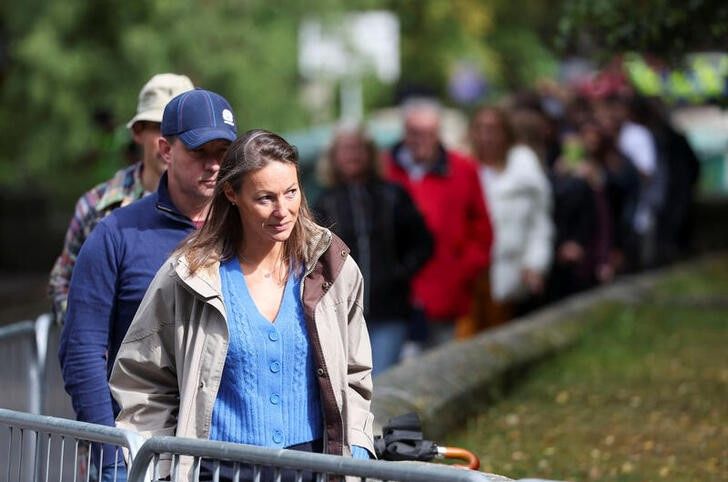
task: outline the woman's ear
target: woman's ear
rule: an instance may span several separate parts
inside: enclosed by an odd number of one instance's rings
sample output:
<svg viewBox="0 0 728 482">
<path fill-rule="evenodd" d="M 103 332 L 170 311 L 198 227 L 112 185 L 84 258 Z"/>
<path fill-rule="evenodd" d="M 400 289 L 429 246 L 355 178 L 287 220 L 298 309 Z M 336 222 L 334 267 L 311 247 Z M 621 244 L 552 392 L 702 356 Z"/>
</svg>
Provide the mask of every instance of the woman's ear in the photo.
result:
<svg viewBox="0 0 728 482">
<path fill-rule="evenodd" d="M 236 194 L 232 186 L 229 182 L 226 182 L 223 187 L 223 191 L 226 197 L 231 203 L 232 204 L 237 204 L 237 201 Z"/>
</svg>

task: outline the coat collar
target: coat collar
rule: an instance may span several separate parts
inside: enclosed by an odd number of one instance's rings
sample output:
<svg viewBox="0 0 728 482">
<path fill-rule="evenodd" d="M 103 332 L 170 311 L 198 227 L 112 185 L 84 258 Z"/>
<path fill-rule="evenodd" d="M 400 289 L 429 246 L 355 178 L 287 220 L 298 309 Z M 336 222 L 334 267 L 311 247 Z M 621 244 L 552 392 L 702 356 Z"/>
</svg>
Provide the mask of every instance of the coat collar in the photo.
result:
<svg viewBox="0 0 728 482">
<path fill-rule="evenodd" d="M 316 224 L 311 221 L 304 221 L 304 227 L 307 233 L 306 253 L 305 264 L 305 273 L 311 272 L 321 257 L 331 245 L 333 236 L 331 231 Z"/>
<path fill-rule="evenodd" d="M 205 299 L 209 299 L 221 296 L 222 291 L 219 270 L 220 262 L 216 261 L 206 266 L 199 268 L 193 275 L 189 271 L 189 265 L 186 257 L 178 257 L 175 261 L 175 271 L 180 280 L 201 297 Z"/>
<path fill-rule="evenodd" d="M 189 271 L 189 265 L 187 259 L 182 256 L 174 260 L 175 265 L 174 269 L 179 279 L 193 291 L 205 299 L 222 298 L 222 290 L 219 272 L 220 262 L 216 261 L 206 266 L 199 268 L 193 275 Z M 332 232 L 310 221 L 302 220 L 307 234 L 305 265 L 305 274 L 310 273 L 323 255 L 331 246 L 333 237 Z"/>
<path fill-rule="evenodd" d="M 449 172 L 448 159 L 447 152 L 445 148 L 442 144 L 438 144 L 437 151 L 437 158 L 433 164 L 429 168 L 427 172 L 433 174 L 440 176 L 447 176 Z M 403 162 L 402 157 L 406 149 L 403 142 L 400 142 L 392 148 L 392 157 L 396 165 L 400 168 L 406 171 L 407 170 Z"/>
</svg>

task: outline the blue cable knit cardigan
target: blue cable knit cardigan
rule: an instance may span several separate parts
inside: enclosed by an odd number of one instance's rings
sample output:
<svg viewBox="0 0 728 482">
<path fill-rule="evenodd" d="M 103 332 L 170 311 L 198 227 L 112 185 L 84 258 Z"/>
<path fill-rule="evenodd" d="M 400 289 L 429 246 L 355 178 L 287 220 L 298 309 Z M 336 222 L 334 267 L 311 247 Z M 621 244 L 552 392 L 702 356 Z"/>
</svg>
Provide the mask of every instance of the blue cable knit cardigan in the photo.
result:
<svg viewBox="0 0 728 482">
<path fill-rule="evenodd" d="M 210 439 L 278 448 L 299 444 L 321 438 L 323 430 L 322 410 L 312 353 L 307 335 L 303 310 L 300 298 L 300 277 L 291 275 L 286 284 L 278 314 L 272 323 L 260 314 L 249 292 L 238 261 L 234 258 L 220 265 L 223 297 L 228 314 L 229 346 L 220 386 L 213 409 Z"/>
</svg>

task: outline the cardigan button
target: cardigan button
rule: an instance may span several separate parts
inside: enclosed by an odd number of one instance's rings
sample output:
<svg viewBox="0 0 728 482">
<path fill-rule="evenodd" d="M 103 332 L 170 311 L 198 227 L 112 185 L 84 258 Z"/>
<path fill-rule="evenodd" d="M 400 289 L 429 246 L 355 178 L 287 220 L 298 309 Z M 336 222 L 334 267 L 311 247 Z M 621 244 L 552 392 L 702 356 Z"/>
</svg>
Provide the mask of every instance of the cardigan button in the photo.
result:
<svg viewBox="0 0 728 482">
<path fill-rule="evenodd" d="M 325 374 L 325 370 L 323 368 L 319 367 L 317 370 L 317 374 L 319 377 L 323 377 Z"/>
<path fill-rule="evenodd" d="M 347 254 L 346 250 L 342 250 L 341 253 L 342 258 L 344 258 L 348 255 Z"/>
<path fill-rule="evenodd" d="M 322 285 L 323 290 L 325 291 L 329 289 L 330 285 L 330 283 L 328 282 L 324 282 Z"/>
</svg>

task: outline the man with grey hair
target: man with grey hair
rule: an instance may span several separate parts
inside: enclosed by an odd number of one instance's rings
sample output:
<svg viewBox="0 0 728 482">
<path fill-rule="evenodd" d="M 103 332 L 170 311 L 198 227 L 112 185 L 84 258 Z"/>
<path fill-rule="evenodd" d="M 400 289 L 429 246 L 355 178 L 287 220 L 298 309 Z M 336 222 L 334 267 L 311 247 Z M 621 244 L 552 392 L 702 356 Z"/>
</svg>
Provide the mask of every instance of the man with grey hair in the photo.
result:
<svg viewBox="0 0 728 482">
<path fill-rule="evenodd" d="M 81 196 L 76 204 L 74 213 L 67 230 L 62 251 L 55 263 L 50 275 L 48 291 L 53 303 L 53 309 L 57 322 L 63 323 L 67 306 L 67 300 L 72 271 L 82 245 L 98 222 L 116 208 L 125 206 L 147 194 L 156 191 L 159 180 L 166 167 L 159 153 L 158 142 L 164 108 L 171 99 L 181 93 L 193 89 L 193 84 L 187 76 L 168 73 L 154 75 L 140 90 L 136 115 L 125 125 L 130 129 L 133 140 L 141 148 L 142 159 L 130 166 L 120 170 L 110 179 L 99 184 Z"/>
<path fill-rule="evenodd" d="M 440 138 L 441 109 L 437 101 L 419 98 L 408 101 L 403 105 L 404 139 L 388 153 L 386 170 L 388 178 L 404 187 L 414 200 L 434 238 L 434 254 L 415 277 L 412 288 L 413 304 L 418 307 L 426 322 L 415 328 L 414 339 L 432 346 L 448 341 L 454 337 L 454 321 L 468 312 L 471 302 L 473 286 L 477 277 L 489 264 L 492 236 L 491 225 L 478 178 L 475 161 L 462 154 L 445 148 Z"/>
</svg>

